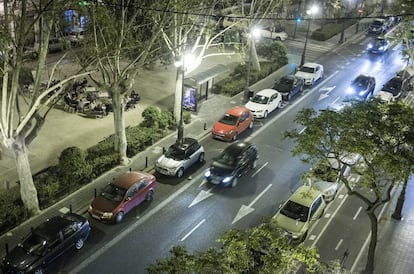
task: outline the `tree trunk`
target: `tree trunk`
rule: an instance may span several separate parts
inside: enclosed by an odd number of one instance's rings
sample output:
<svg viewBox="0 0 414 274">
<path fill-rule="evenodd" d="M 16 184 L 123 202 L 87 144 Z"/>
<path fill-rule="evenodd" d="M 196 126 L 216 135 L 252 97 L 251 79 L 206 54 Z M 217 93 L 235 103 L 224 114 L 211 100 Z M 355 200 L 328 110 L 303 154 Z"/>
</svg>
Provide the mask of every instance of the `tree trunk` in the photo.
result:
<svg viewBox="0 0 414 274">
<path fill-rule="evenodd" d="M 181 67 L 177 69 L 176 82 L 175 89 L 174 108 L 174 116 L 176 120 L 177 124 L 179 122 L 181 114 L 182 94 L 183 76 L 184 76 L 182 72 L 181 74 Z"/>
<path fill-rule="evenodd" d="M 367 214 L 370 220 L 371 226 L 371 236 L 368 253 L 367 260 L 365 268 L 364 273 L 369 274 L 373 274 L 374 272 L 374 264 L 375 254 L 377 242 L 378 225 L 378 221 L 377 216 L 376 216 L 374 211 L 370 209 L 371 210 L 367 210 Z"/>
<path fill-rule="evenodd" d="M 113 110 L 114 118 L 114 126 L 115 130 L 114 139 L 114 145 L 115 151 L 119 152 L 120 161 L 121 159 L 121 164 L 125 165 L 128 164 L 129 160 L 126 153 L 127 149 L 127 143 L 125 127 L 124 114 L 124 109 L 123 98 L 119 91 L 115 91 L 112 97 Z"/>
<path fill-rule="evenodd" d="M 28 157 L 28 152 L 27 148 L 25 144 L 24 138 L 19 138 L 14 141 L 13 145 L 13 149 L 15 157 L 16 166 L 19 178 L 20 186 L 20 195 L 23 203 L 31 215 L 38 214 L 40 211 L 38 199 L 37 195 L 37 191 L 34 184 L 31 170 Z"/>
<path fill-rule="evenodd" d="M 251 47 L 252 53 L 251 51 L 252 57 L 252 64 L 251 64 L 256 71 L 260 71 L 261 70 L 260 63 L 256 48 L 256 44 L 253 40 L 251 43 Z"/>
</svg>

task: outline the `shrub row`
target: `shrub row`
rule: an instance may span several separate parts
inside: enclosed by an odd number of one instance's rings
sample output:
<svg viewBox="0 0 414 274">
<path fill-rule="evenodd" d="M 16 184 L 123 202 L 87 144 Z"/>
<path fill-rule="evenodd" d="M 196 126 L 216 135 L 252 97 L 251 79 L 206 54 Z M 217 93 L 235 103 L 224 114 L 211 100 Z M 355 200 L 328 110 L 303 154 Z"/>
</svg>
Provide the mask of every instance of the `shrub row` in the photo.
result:
<svg viewBox="0 0 414 274">
<path fill-rule="evenodd" d="M 323 28 L 315 30 L 311 35 L 311 38 L 315 40 L 322 41 L 323 41 L 327 40 L 341 32 L 342 32 L 342 30 L 347 28 L 352 25 L 356 23 L 357 19 L 353 19 L 351 20 L 344 20 L 341 22 L 332 23 L 328 23 L 323 26 Z"/>
<path fill-rule="evenodd" d="M 32 176 L 38 193 L 39 202 L 41 209 L 49 207 L 67 195 L 75 191 L 107 171 L 117 166 L 120 162 L 119 156 L 114 150 L 114 135 L 111 135 L 95 145 L 85 150 L 75 147 L 69 147 L 62 151 L 60 155 L 58 164 L 50 167 Z M 140 125 L 126 128 L 127 148 L 127 156 L 132 157 L 150 146 L 156 141 L 163 137 L 166 129 L 173 129 L 177 126 L 174 117 L 171 111 L 161 110 L 159 108 L 151 106 L 144 110 L 142 114 L 144 120 Z M 8 191 L 0 193 L 0 206 L 2 210 L 0 214 L 0 233 L 2 234 L 30 217 L 23 206 L 18 188 L 13 188 Z M 190 122 L 191 114 L 186 112 L 183 117 L 186 122 Z"/>
</svg>

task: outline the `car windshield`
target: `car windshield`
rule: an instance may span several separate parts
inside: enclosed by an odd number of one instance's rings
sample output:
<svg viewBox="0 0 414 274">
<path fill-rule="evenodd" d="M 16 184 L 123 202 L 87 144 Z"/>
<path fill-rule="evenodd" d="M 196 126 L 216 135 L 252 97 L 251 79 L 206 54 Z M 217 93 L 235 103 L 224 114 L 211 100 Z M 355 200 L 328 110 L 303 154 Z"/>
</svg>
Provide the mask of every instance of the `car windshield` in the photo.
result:
<svg viewBox="0 0 414 274">
<path fill-rule="evenodd" d="M 226 114 L 218 121 L 221 123 L 229 125 L 236 125 L 238 118 L 238 117 L 228 114 Z"/>
<path fill-rule="evenodd" d="M 120 202 L 123 198 L 126 192 L 126 189 L 118 187 L 112 184 L 108 184 L 103 190 L 100 196 L 108 200 L 113 201 Z"/>
<path fill-rule="evenodd" d="M 176 160 L 184 160 L 185 158 L 185 151 L 174 145 L 172 147 L 171 145 L 165 154 L 165 157 L 170 158 Z"/>
<path fill-rule="evenodd" d="M 372 25 L 376 27 L 382 26 L 384 23 L 383 21 L 376 20 L 372 22 Z"/>
<path fill-rule="evenodd" d="M 284 78 L 281 78 L 277 86 L 277 90 L 279 90 L 281 92 L 288 92 L 291 88 L 293 85 L 294 79 L 290 78 L 282 77 Z"/>
<path fill-rule="evenodd" d="M 260 104 L 267 104 L 269 99 L 269 97 L 260 95 L 255 95 L 251 100 L 252 102 Z"/>
<path fill-rule="evenodd" d="M 45 248 L 47 243 L 46 239 L 37 234 L 31 234 L 20 246 L 28 253 L 39 255 L 41 255 L 43 252 Z"/>
<path fill-rule="evenodd" d="M 366 87 L 368 84 L 368 79 L 364 77 L 360 76 L 358 77 L 353 81 L 353 85 L 359 87 Z"/>
<path fill-rule="evenodd" d="M 290 200 L 283 206 L 284 207 L 280 210 L 281 214 L 282 214 L 288 217 L 302 222 L 306 222 L 308 219 L 309 208 L 305 206 L 301 205 Z"/>
<path fill-rule="evenodd" d="M 397 79 L 394 78 L 389 81 L 383 86 L 382 90 L 385 91 L 392 93 L 394 96 L 398 94 L 398 93 L 401 88 L 402 82 L 398 79 Z"/>
<path fill-rule="evenodd" d="M 307 73 L 314 73 L 315 69 L 316 68 L 311 67 L 303 66 L 299 71 Z"/>
<path fill-rule="evenodd" d="M 216 159 L 216 163 L 217 162 L 224 165 L 233 167 L 236 166 L 239 158 L 239 155 L 236 155 L 229 152 L 231 151 L 225 151 L 219 155 Z"/>
</svg>

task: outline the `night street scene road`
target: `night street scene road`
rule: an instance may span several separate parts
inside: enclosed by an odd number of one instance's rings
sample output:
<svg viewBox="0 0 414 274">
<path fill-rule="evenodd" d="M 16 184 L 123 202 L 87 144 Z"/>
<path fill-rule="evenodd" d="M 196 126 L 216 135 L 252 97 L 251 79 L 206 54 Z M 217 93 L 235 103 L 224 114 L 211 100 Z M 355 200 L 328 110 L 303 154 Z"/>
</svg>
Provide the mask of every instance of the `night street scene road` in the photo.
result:
<svg viewBox="0 0 414 274">
<path fill-rule="evenodd" d="M 374 0 L 336 1 L 202 1 L 114 1 L 0 0 L 1 35 L 0 44 L 0 78 L 2 85 L 0 96 L 0 203 L 2 210 L 0 217 L 0 268 L 3 273 L 307 273 L 414 273 L 413 203 L 414 143 L 414 7 L 409 0 L 384 1 Z"/>
</svg>

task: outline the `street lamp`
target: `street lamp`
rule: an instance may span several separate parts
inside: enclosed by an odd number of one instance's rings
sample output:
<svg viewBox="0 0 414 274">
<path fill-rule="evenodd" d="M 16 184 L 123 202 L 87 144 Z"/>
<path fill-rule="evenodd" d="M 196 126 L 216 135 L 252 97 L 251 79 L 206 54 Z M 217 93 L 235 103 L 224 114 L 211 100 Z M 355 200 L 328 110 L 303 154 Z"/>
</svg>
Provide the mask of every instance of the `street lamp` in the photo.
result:
<svg viewBox="0 0 414 274">
<path fill-rule="evenodd" d="M 313 18 L 313 15 L 317 13 L 318 11 L 318 7 L 314 5 L 314 6 L 311 7 L 311 9 L 307 10 L 307 14 L 310 15 L 311 18 L 309 19 L 308 20 L 307 30 L 304 47 L 301 59 L 300 67 L 301 65 L 302 67 L 305 62 L 305 57 L 307 45 L 310 28 L 310 24 Z"/>
<path fill-rule="evenodd" d="M 184 133 L 183 109 L 184 98 L 185 88 L 184 84 L 185 72 L 194 60 L 194 56 L 191 54 L 183 54 L 181 60 L 177 61 L 173 64 L 177 67 L 177 76 L 181 76 L 181 92 L 180 113 L 180 117 L 178 127 L 177 138 L 176 143 L 178 144 L 182 144 Z"/>
<path fill-rule="evenodd" d="M 248 48 L 249 54 L 249 55 L 247 67 L 246 86 L 244 94 L 244 102 L 246 103 L 249 99 L 249 92 L 250 78 L 250 74 L 252 58 L 252 53 L 253 41 L 254 39 L 258 39 L 260 36 L 260 28 L 256 27 L 252 27 L 250 31 L 247 38 L 248 38 L 248 44 L 249 50 Z"/>
</svg>

